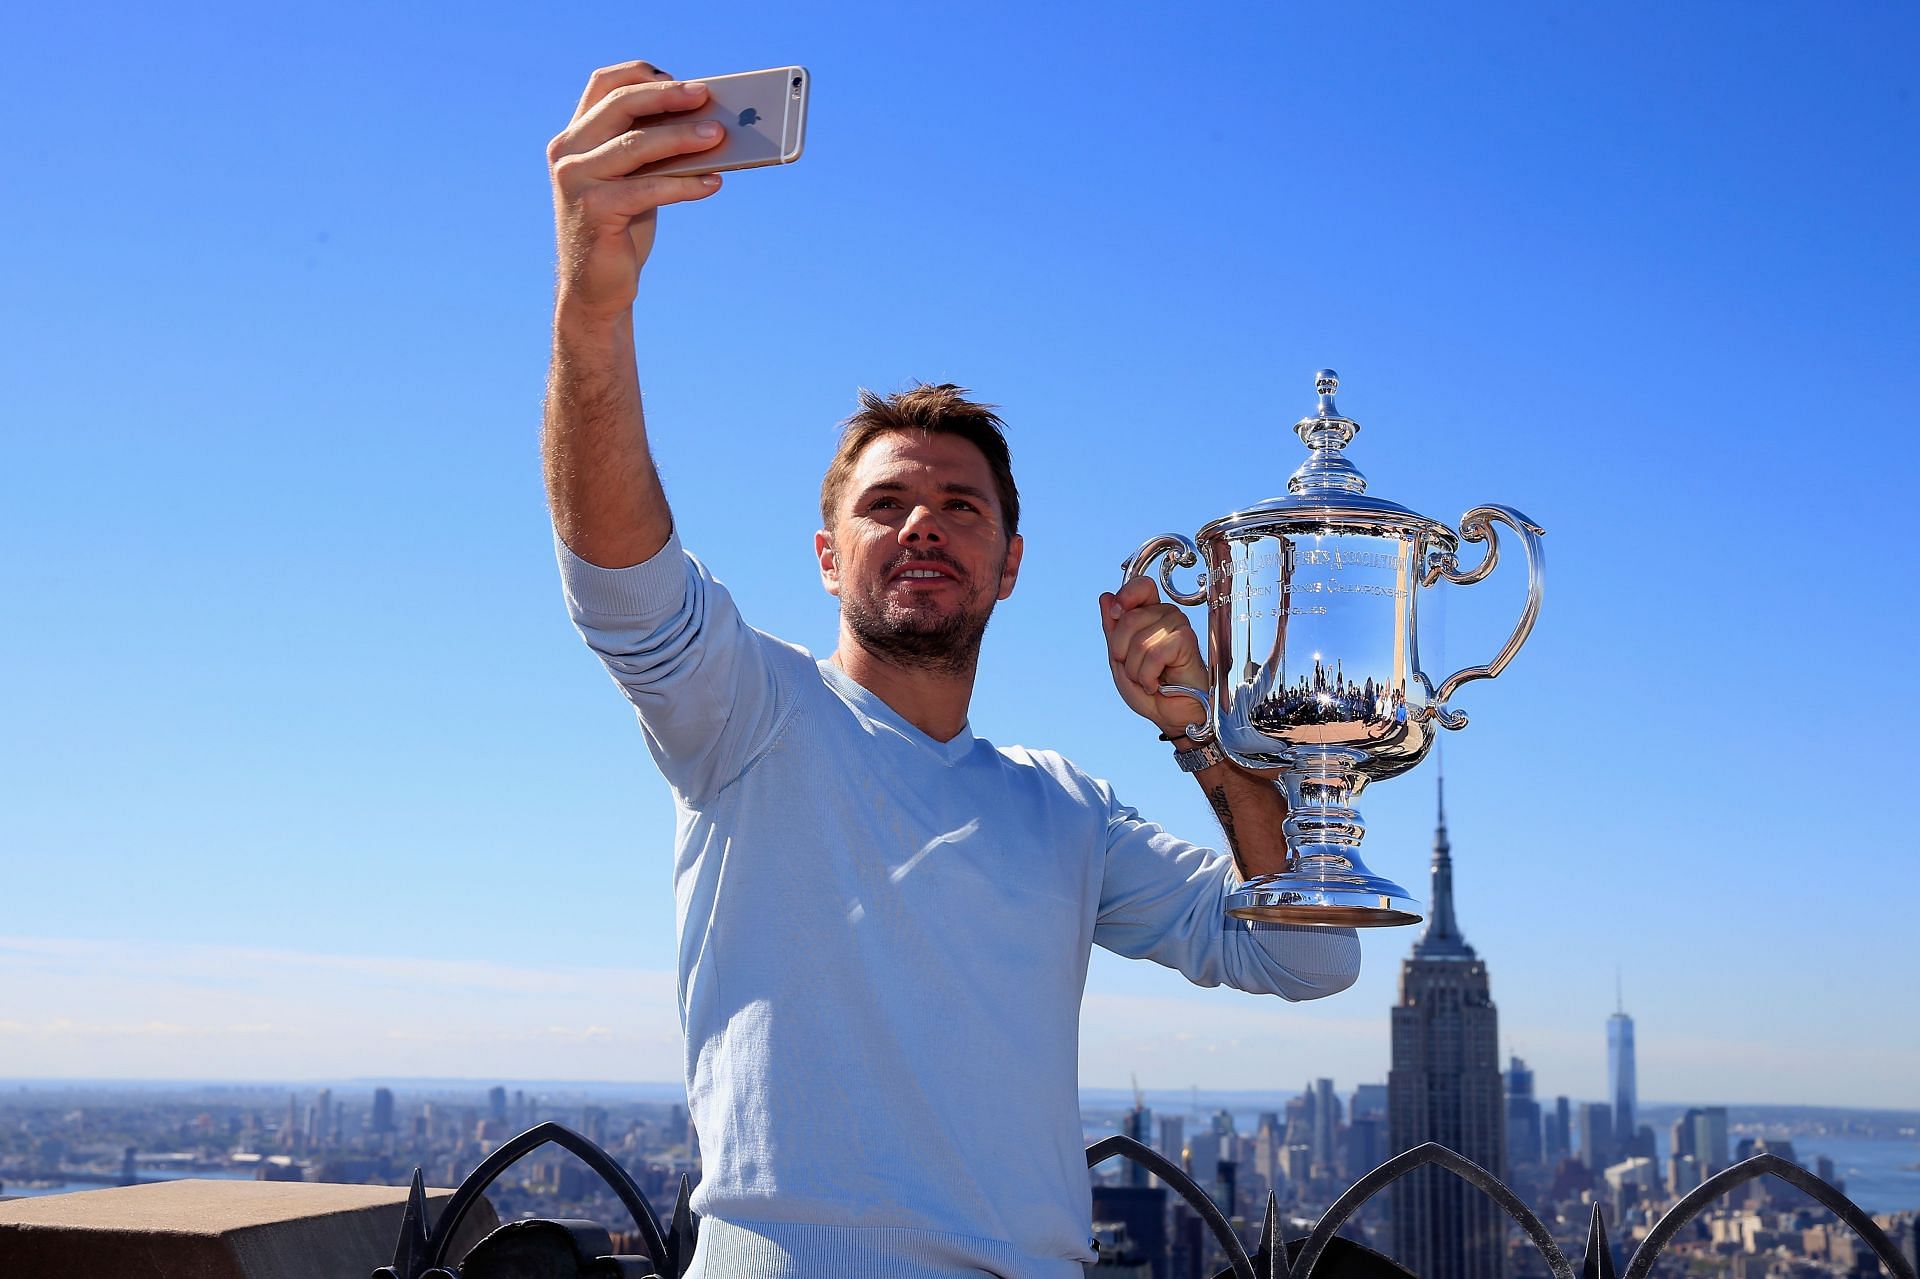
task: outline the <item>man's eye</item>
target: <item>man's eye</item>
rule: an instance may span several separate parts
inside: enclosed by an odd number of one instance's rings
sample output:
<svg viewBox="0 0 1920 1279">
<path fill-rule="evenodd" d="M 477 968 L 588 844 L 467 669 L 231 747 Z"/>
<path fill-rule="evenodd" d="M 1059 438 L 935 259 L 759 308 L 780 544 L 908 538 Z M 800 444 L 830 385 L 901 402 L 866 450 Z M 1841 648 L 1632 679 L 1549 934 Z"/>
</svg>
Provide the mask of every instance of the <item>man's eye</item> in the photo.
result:
<svg viewBox="0 0 1920 1279">
<path fill-rule="evenodd" d="M 893 499 L 889 497 L 883 497 L 877 499 L 870 503 L 869 510 L 888 509 L 897 506 L 897 502 Z"/>
<path fill-rule="evenodd" d="M 949 509 L 956 509 L 969 512 L 975 511 L 976 507 L 971 503 L 961 499 L 954 499 L 949 502 Z"/>
</svg>

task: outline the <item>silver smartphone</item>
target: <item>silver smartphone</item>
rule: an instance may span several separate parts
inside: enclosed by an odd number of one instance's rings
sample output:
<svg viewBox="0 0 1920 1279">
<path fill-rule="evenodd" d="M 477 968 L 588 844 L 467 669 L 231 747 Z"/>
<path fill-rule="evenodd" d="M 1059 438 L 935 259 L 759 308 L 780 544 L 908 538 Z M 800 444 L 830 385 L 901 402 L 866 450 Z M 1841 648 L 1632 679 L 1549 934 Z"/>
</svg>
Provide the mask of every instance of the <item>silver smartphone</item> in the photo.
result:
<svg viewBox="0 0 1920 1279">
<path fill-rule="evenodd" d="M 641 168 L 634 176 L 703 174 L 791 163 L 799 158 L 803 150 L 810 77 L 803 67 L 793 66 L 700 79 L 709 89 L 708 102 L 699 109 L 656 118 L 670 122 L 714 120 L 726 127 L 723 142 L 708 151 L 669 158 Z"/>
</svg>

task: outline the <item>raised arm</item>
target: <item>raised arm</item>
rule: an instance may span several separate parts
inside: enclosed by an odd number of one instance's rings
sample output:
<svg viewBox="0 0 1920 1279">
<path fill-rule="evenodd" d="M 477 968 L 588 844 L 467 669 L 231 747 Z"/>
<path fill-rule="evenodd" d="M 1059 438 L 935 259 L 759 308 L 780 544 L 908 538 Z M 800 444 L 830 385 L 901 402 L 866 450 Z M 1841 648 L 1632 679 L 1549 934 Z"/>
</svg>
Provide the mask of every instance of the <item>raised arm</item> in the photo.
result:
<svg viewBox="0 0 1920 1279">
<path fill-rule="evenodd" d="M 591 565 L 622 568 L 647 560 L 665 544 L 672 527 L 671 514 L 649 451 L 642 411 L 634 345 L 634 307 L 641 272 L 653 245 L 658 206 L 703 198 L 719 188 L 720 176 L 633 176 L 638 168 L 664 158 L 706 150 L 722 140 L 721 126 L 674 123 L 666 113 L 686 111 L 705 103 L 705 86 L 677 82 L 646 61 L 636 61 L 595 71 L 568 126 L 547 147 L 555 202 L 558 266 L 552 361 L 545 408 L 542 455 L 554 526 L 570 550 Z"/>
</svg>

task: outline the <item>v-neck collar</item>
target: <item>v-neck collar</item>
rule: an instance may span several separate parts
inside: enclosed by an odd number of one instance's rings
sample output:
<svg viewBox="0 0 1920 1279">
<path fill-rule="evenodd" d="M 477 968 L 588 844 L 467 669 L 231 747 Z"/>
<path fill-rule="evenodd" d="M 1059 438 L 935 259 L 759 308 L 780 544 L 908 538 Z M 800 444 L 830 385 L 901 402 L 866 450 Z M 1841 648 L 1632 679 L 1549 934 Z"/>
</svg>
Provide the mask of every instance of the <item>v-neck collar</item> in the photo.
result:
<svg viewBox="0 0 1920 1279">
<path fill-rule="evenodd" d="M 853 705 L 869 718 L 893 729 L 910 742 L 934 754 L 949 764 L 958 763 L 972 751 L 975 741 L 969 723 L 964 722 L 954 737 L 944 742 L 933 738 L 901 715 L 870 690 L 861 685 L 829 660 L 819 660 L 817 664 L 827 682 L 846 701 Z"/>
</svg>

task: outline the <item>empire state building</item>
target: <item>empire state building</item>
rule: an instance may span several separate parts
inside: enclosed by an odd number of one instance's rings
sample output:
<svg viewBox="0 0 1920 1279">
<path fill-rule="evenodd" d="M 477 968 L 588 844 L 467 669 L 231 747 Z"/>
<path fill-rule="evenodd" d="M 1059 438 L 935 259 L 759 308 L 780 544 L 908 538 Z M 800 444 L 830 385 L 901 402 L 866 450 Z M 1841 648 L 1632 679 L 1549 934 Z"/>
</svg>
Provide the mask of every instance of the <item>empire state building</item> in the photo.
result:
<svg viewBox="0 0 1920 1279">
<path fill-rule="evenodd" d="M 1504 1101 L 1498 1054 L 1498 1023 L 1486 966 L 1460 933 L 1454 914 L 1452 866 L 1441 790 L 1433 855 L 1431 905 L 1426 930 L 1402 965 L 1399 1002 L 1392 1012 L 1392 1062 L 1388 1080 L 1389 1138 L 1395 1154 L 1430 1141 L 1445 1146 L 1498 1176 L 1504 1176 Z M 1392 1251 L 1396 1260 L 1422 1279 L 1504 1279 L 1506 1217 L 1490 1199 L 1448 1171 L 1428 1167 L 1397 1180 L 1391 1187 Z"/>
</svg>

